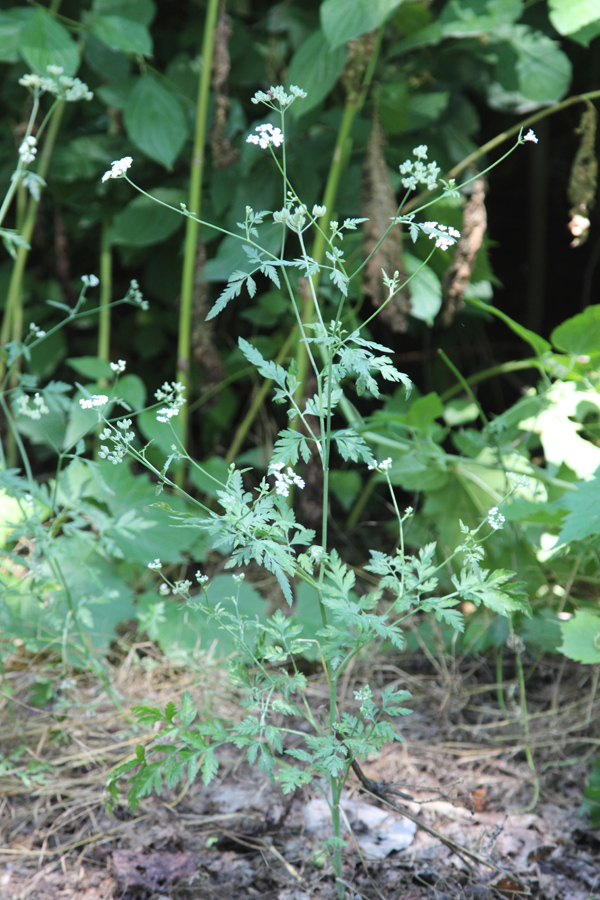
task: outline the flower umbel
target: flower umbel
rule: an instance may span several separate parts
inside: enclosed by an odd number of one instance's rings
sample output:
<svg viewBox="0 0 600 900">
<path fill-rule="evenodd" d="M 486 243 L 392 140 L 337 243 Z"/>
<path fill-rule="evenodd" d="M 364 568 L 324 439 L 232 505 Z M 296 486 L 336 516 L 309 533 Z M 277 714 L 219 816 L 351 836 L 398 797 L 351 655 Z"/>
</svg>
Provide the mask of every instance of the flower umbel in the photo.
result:
<svg viewBox="0 0 600 900">
<path fill-rule="evenodd" d="M 87 409 L 98 408 L 103 406 L 107 404 L 109 400 L 108 396 L 104 395 L 93 395 L 89 398 L 83 399 L 78 400 L 82 409 Z"/>
<path fill-rule="evenodd" d="M 270 473 L 275 479 L 275 490 L 278 495 L 288 498 L 290 489 L 294 485 L 301 489 L 305 488 L 305 483 L 303 479 L 295 473 L 291 466 L 283 473 L 284 463 L 275 463 L 270 466 Z"/>
<path fill-rule="evenodd" d="M 488 522 L 490 526 L 493 530 L 500 530 L 503 526 L 505 521 L 505 517 L 499 512 L 497 507 L 494 507 L 489 510 L 487 518 Z"/>
<path fill-rule="evenodd" d="M 156 420 L 162 423 L 168 422 L 170 418 L 177 416 L 181 407 L 185 402 L 183 395 L 185 388 L 183 384 L 179 382 L 165 383 L 155 392 L 155 396 L 158 401 L 165 401 L 167 405 L 157 411 Z"/>
<path fill-rule="evenodd" d="M 132 164 L 133 160 L 129 155 L 119 160 L 113 161 L 111 165 L 111 169 L 104 173 L 102 178 L 102 182 L 106 182 L 109 178 L 116 178 L 123 177 Z"/>
<path fill-rule="evenodd" d="M 256 127 L 255 131 L 259 133 L 255 135 L 249 135 L 245 141 L 258 145 L 265 150 L 271 144 L 278 148 L 283 143 L 284 139 L 283 133 L 279 128 L 274 126 L 269 123 L 265 123 Z"/>
</svg>

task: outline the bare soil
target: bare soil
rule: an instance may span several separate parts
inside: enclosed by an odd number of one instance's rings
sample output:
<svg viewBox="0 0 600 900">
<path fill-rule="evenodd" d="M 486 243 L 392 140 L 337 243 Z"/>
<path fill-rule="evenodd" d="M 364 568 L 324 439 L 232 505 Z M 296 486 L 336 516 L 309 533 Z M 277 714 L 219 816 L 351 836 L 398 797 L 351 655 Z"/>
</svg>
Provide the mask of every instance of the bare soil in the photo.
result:
<svg viewBox="0 0 600 900">
<path fill-rule="evenodd" d="M 330 864 L 322 848 L 327 836 L 326 821 L 320 818 L 319 789 L 287 797 L 232 750 L 223 755 L 217 780 L 207 788 L 199 782 L 146 799 L 133 815 L 124 801 L 111 816 L 104 805 L 107 773 L 153 736 L 142 731 L 128 710 L 141 701 L 161 706 L 190 689 L 199 705 L 232 719 L 237 704 L 218 665 L 205 657 L 180 670 L 147 647 L 136 646 L 110 673 L 109 686 L 84 674 L 62 673 L 50 702 L 42 709 L 31 706 L 32 687 L 58 674 L 51 663 L 18 653 L 5 660 L 4 688 L 0 702 L 0 900 L 245 900 L 261 896 L 269 900 L 334 900 L 336 893 Z M 458 673 L 451 660 L 434 660 L 428 670 L 411 668 L 411 661 L 386 658 L 358 665 L 346 696 L 367 679 L 373 688 L 391 682 L 412 692 L 415 713 L 400 723 L 405 739 L 362 765 L 366 776 L 378 782 L 393 782 L 410 800 L 388 793 L 389 805 L 365 792 L 353 776 L 346 796 L 347 838 L 344 873 L 348 897 L 354 900 L 477 900 L 489 897 L 530 897 L 545 900 L 600 900 L 600 834 L 578 813 L 586 778 L 599 747 L 600 701 L 596 694 L 597 674 L 592 668 L 544 660 L 533 669 L 528 684 L 528 722 L 535 774 L 527 762 L 523 711 L 511 677 L 503 685 L 506 709 L 500 707 L 488 662 L 469 659 L 467 672 Z M 324 698 L 317 676 L 310 697 L 317 707 Z"/>
</svg>

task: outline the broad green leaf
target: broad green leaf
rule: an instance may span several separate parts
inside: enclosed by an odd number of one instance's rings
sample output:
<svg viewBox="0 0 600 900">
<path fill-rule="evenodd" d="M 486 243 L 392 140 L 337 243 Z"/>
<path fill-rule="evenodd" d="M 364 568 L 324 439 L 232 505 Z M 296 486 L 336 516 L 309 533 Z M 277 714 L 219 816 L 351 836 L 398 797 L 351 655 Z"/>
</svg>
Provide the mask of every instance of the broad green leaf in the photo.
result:
<svg viewBox="0 0 600 900">
<path fill-rule="evenodd" d="M 71 358 L 66 360 L 67 364 L 80 375 L 86 378 L 94 380 L 99 380 L 103 378 L 111 379 L 113 375 L 109 362 L 98 358 L 98 357 L 87 356 L 85 357 Z"/>
<path fill-rule="evenodd" d="M 292 58 L 288 72 L 287 82 L 301 87 L 307 94 L 306 98 L 297 99 L 290 109 L 290 113 L 297 118 L 317 106 L 329 93 L 336 84 L 348 58 L 348 50 L 344 47 L 331 48 L 321 31 L 317 30 L 301 45 Z"/>
<path fill-rule="evenodd" d="M 12 63 L 16 62 L 19 58 L 19 47 L 21 40 L 21 33 L 24 27 L 25 21 L 23 17 L 13 14 L 17 11 L 11 10 L 4 12 L 0 12 L 0 61 Z M 20 10 L 32 15 L 33 10 Z"/>
<path fill-rule="evenodd" d="M 115 154 L 110 152 L 111 140 L 109 136 L 95 134 L 77 137 L 65 144 L 57 146 L 54 150 L 52 164 L 52 179 L 65 183 L 77 182 L 81 179 L 93 179 L 97 182 L 104 172 L 110 169 L 111 160 L 115 158 Z"/>
<path fill-rule="evenodd" d="M 554 329 L 550 337 L 554 346 L 560 350 L 576 356 L 584 356 L 600 353 L 600 305 L 590 305 L 583 312 L 567 320 Z"/>
<path fill-rule="evenodd" d="M 585 611 L 577 611 L 572 619 L 560 622 L 563 639 L 560 649 L 565 656 L 572 660 L 586 664 L 600 664 L 600 615 Z"/>
<path fill-rule="evenodd" d="M 406 251 L 404 257 L 407 274 L 415 276 L 410 279 L 411 315 L 431 326 L 442 305 L 442 289 L 440 280 L 432 269 L 425 266 L 418 271 L 423 262 Z"/>
<path fill-rule="evenodd" d="M 444 36 L 461 38 L 472 36 L 487 35 L 502 26 L 516 22 L 523 13 L 523 0 L 451 0 L 445 5 L 439 20 Z"/>
<path fill-rule="evenodd" d="M 185 192 L 172 188 L 158 187 L 153 192 L 153 196 L 176 209 L 169 209 L 156 203 L 146 196 L 138 196 L 127 205 L 115 218 L 110 231 L 110 243 L 137 246 L 147 246 L 164 241 L 182 227 L 183 217 L 176 212 L 180 203 L 185 201 Z"/>
<path fill-rule="evenodd" d="M 559 34 L 569 36 L 581 29 L 600 20 L 600 5 L 597 0 L 549 0 L 549 17 L 552 24 Z"/>
<path fill-rule="evenodd" d="M 140 78 L 131 93 L 124 110 L 125 125 L 130 138 L 146 155 L 164 165 L 167 169 L 171 169 L 178 154 L 181 150 L 188 134 L 188 126 L 185 113 L 178 98 L 150 74 L 144 74 Z"/>
<path fill-rule="evenodd" d="M 566 544 L 572 541 L 582 540 L 591 535 L 600 534 L 600 474 L 590 481 L 577 483 L 577 491 L 566 493 L 559 501 L 561 508 L 565 508 L 569 511 L 565 518 L 558 540 L 558 544 Z"/>
<path fill-rule="evenodd" d="M 74 76 L 79 68 L 80 56 L 75 42 L 67 30 L 52 17 L 45 8 L 38 6 L 34 14 L 23 28 L 19 47 L 21 55 L 31 68 L 40 74 L 46 74 L 47 66 L 52 65 L 62 66 L 66 75 Z"/>
<path fill-rule="evenodd" d="M 156 4 L 151 0 L 94 0 L 94 13 L 100 16 L 117 16 L 122 17 L 139 22 L 147 26 L 152 22 L 156 14 Z"/>
<path fill-rule="evenodd" d="M 598 411 L 600 407 L 600 397 L 596 392 L 578 390 L 574 382 L 557 382 L 543 395 L 544 405 L 534 416 L 520 421 L 518 428 L 539 434 L 546 460 L 558 467 L 564 463 L 575 473 L 578 479 L 590 480 L 600 465 L 600 448 L 580 435 L 581 426 L 578 421 L 584 413 L 586 407 Z"/>
<path fill-rule="evenodd" d="M 137 54 L 144 56 L 152 56 L 152 39 L 148 30 L 145 25 L 121 16 L 111 15 L 97 18 L 92 22 L 91 31 L 95 36 L 112 50 L 119 50 L 126 53 Z"/>
<path fill-rule="evenodd" d="M 354 0 L 350 3 L 346 0 L 326 0 L 321 4 L 320 13 L 322 27 L 330 47 L 334 49 L 351 40 L 376 29 L 400 6 L 403 0 Z"/>
<path fill-rule="evenodd" d="M 495 70 L 497 86 L 492 86 L 489 96 L 490 103 L 496 107 L 508 108 L 513 107 L 518 110 L 524 111 L 559 101 L 567 92 L 571 83 L 572 69 L 570 61 L 557 42 L 552 40 L 541 32 L 534 31 L 522 24 L 511 28 L 508 39 L 496 46 L 497 62 Z"/>
<path fill-rule="evenodd" d="M 577 42 L 583 46 L 588 47 L 591 41 L 600 34 L 600 19 L 586 26 L 585 26 L 577 31 L 570 34 L 569 38 Z"/>
</svg>

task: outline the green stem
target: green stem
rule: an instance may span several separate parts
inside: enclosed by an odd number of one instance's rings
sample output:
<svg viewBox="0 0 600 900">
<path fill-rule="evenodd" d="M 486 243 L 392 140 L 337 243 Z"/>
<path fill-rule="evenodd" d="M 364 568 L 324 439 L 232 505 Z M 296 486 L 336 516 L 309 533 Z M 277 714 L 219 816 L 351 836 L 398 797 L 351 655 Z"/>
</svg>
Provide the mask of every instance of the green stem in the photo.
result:
<svg viewBox="0 0 600 900">
<path fill-rule="evenodd" d="M 189 397 L 193 300 L 196 269 L 196 256 L 199 233 L 199 223 L 196 219 L 200 217 L 202 179 L 205 157 L 205 147 L 212 68 L 212 61 L 219 4 L 219 0 L 208 0 L 202 50 L 202 64 L 198 88 L 196 111 L 196 123 L 190 175 L 190 182 L 188 198 L 188 209 L 196 215 L 187 218 L 182 273 L 177 355 L 177 380 L 183 384 Z M 189 424 L 187 407 L 183 408 L 180 417 L 181 432 L 183 447 L 187 446 Z"/>
<path fill-rule="evenodd" d="M 4 345 L 10 340 L 20 340 L 22 335 L 23 312 L 22 307 L 22 288 L 24 272 L 29 253 L 29 248 L 19 246 L 13 268 L 7 296 L 4 319 L 0 336 L 0 345 Z M 54 115 L 49 125 L 41 156 L 37 174 L 45 180 L 47 175 L 53 151 L 65 106 L 65 101 L 60 101 L 56 106 Z M 36 220 L 39 203 L 34 197 L 30 196 L 24 221 L 21 236 L 26 243 L 30 245 Z"/>
<path fill-rule="evenodd" d="M 528 713 L 525 683 L 522 661 L 518 648 L 515 645 L 515 660 L 519 687 L 523 726 L 523 732 L 525 743 L 525 752 L 528 765 L 533 775 L 534 789 L 534 794 L 531 803 L 525 808 L 524 812 L 529 812 L 534 809 L 539 799 L 540 789 L 539 778 L 536 769 L 531 747 Z M 510 621 L 510 628 L 514 640 L 514 635 L 512 621 Z"/>
<path fill-rule="evenodd" d="M 438 353 L 448 367 L 453 373 L 462 387 L 476 407 L 484 427 L 489 426 L 489 421 L 480 404 L 477 400 L 469 384 L 462 374 L 452 362 L 444 351 L 439 347 Z"/>
<path fill-rule="evenodd" d="M 100 261 L 100 286 L 99 309 L 98 342 L 97 354 L 100 360 L 109 361 L 110 357 L 111 300 L 112 290 L 112 257 L 109 239 L 110 222 L 105 218 L 102 223 Z"/>
</svg>

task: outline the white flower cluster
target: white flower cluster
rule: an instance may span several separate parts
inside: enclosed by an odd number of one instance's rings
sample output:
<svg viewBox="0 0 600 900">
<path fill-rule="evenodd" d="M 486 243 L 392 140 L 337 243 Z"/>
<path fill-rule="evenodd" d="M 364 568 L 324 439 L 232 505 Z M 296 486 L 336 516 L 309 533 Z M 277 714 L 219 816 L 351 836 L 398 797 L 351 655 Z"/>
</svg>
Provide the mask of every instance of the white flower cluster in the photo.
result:
<svg viewBox="0 0 600 900">
<path fill-rule="evenodd" d="M 29 327 L 31 332 L 34 336 L 38 338 L 42 338 L 46 336 L 46 332 L 42 329 L 38 327 L 35 323 L 31 322 Z"/>
<path fill-rule="evenodd" d="M 173 594 L 176 595 L 188 596 L 190 587 L 192 586 L 192 582 L 188 580 L 181 580 L 175 582 L 173 590 Z"/>
<path fill-rule="evenodd" d="M 431 191 L 436 189 L 438 185 L 438 178 L 441 171 L 440 167 L 434 162 L 430 162 L 425 165 L 428 149 L 426 145 L 420 145 L 412 150 L 416 160 L 408 160 L 401 164 L 399 168 L 400 173 L 404 176 L 402 179 L 402 185 L 409 190 L 416 190 L 419 185 L 426 186 L 427 190 Z"/>
<path fill-rule="evenodd" d="M 295 485 L 301 489 L 305 488 L 305 483 L 303 479 L 295 473 L 290 466 L 285 472 L 283 470 L 285 467 L 284 463 L 275 463 L 270 466 L 269 471 L 275 478 L 275 489 L 277 494 L 287 498 L 291 487 Z"/>
<path fill-rule="evenodd" d="M 505 518 L 499 511 L 497 507 L 494 507 L 489 510 L 487 518 L 488 523 L 493 530 L 500 530 L 503 526 L 505 522 Z"/>
<path fill-rule="evenodd" d="M 64 70 L 61 66 L 49 65 L 47 69 L 47 75 L 28 74 L 23 76 L 19 79 L 19 84 L 27 88 L 33 95 L 38 97 L 47 92 L 67 102 L 75 102 L 81 99 L 88 101 L 93 98 L 93 93 L 89 90 L 87 85 L 79 79 L 64 75 Z"/>
<path fill-rule="evenodd" d="M 530 487 L 531 483 L 528 476 L 512 472 L 507 472 L 506 476 L 509 482 L 515 487 Z"/>
<path fill-rule="evenodd" d="M 85 275 L 81 278 L 84 288 L 91 287 L 95 287 L 99 285 L 99 280 L 97 276 L 92 274 L 93 275 Z"/>
<path fill-rule="evenodd" d="M 419 226 L 423 232 L 427 234 L 430 239 L 435 239 L 435 246 L 440 249 L 445 250 L 452 246 L 461 235 L 457 229 L 440 224 L 434 221 L 423 223 Z"/>
<path fill-rule="evenodd" d="M 284 137 L 280 128 L 274 126 L 269 123 L 265 123 L 256 127 L 254 131 L 259 132 L 255 135 L 249 135 L 246 140 L 249 143 L 259 145 L 262 149 L 266 149 L 271 144 L 278 148 L 283 143 Z"/>
<path fill-rule="evenodd" d="M 127 454 L 130 445 L 133 441 L 136 434 L 132 431 L 128 431 L 132 424 L 130 419 L 121 419 L 116 424 L 116 428 L 106 427 L 99 436 L 100 441 L 110 440 L 113 444 L 112 450 L 105 444 L 101 445 L 97 455 L 101 458 L 105 459 L 115 465 L 120 464 Z"/>
<path fill-rule="evenodd" d="M 152 570 L 160 570 L 162 566 L 162 564 L 159 558 L 155 558 L 152 562 L 148 563 L 147 567 Z"/>
<path fill-rule="evenodd" d="M 522 139 L 523 141 L 527 141 L 531 142 L 538 143 L 538 139 L 532 129 L 529 129 L 527 133 Z"/>
<path fill-rule="evenodd" d="M 118 160 L 113 161 L 111 165 L 111 169 L 104 173 L 102 180 L 103 183 L 112 178 L 119 178 L 124 176 L 126 172 L 131 166 L 133 161 L 132 157 L 128 156 Z"/>
<path fill-rule="evenodd" d="M 93 395 L 89 398 L 85 399 L 80 399 L 79 402 L 82 409 L 87 409 L 98 408 L 103 406 L 107 404 L 109 400 L 108 396 L 104 395 Z"/>
<path fill-rule="evenodd" d="M 197 580 L 198 584 L 203 585 L 207 584 L 209 580 L 209 577 L 201 572 L 199 569 L 195 574 L 196 582 Z"/>
<path fill-rule="evenodd" d="M 179 382 L 165 383 L 155 393 L 155 398 L 159 401 L 164 401 L 166 406 L 158 410 L 156 417 L 157 421 L 163 423 L 168 422 L 170 418 L 177 416 L 181 407 L 185 402 L 183 395 L 185 388 L 183 384 Z"/>
<path fill-rule="evenodd" d="M 37 153 L 37 140 L 34 136 L 30 135 L 24 139 L 19 148 L 19 153 L 21 160 L 24 164 L 29 164 L 34 161 Z"/>
<path fill-rule="evenodd" d="M 49 409 L 42 395 L 36 392 L 32 399 L 28 394 L 20 394 L 16 399 L 14 405 L 16 416 L 23 416 L 34 420 L 38 420 L 44 415 L 49 414 Z"/>
<path fill-rule="evenodd" d="M 112 370 L 116 374 L 122 374 L 126 368 L 126 364 L 125 360 L 119 359 L 117 363 L 111 362 L 110 366 Z"/>
<path fill-rule="evenodd" d="M 291 85 L 289 89 L 289 95 L 281 85 L 280 85 L 275 87 L 272 86 L 267 92 L 259 91 L 251 98 L 251 102 L 256 105 L 260 103 L 264 103 L 274 109 L 285 109 L 298 98 L 304 98 L 308 95 L 304 91 L 295 85 Z"/>
<path fill-rule="evenodd" d="M 388 458 L 380 462 L 376 462 L 372 465 L 367 466 L 369 471 L 377 470 L 378 471 L 383 472 L 391 468 L 392 464 L 392 460 L 390 456 Z"/>
</svg>

